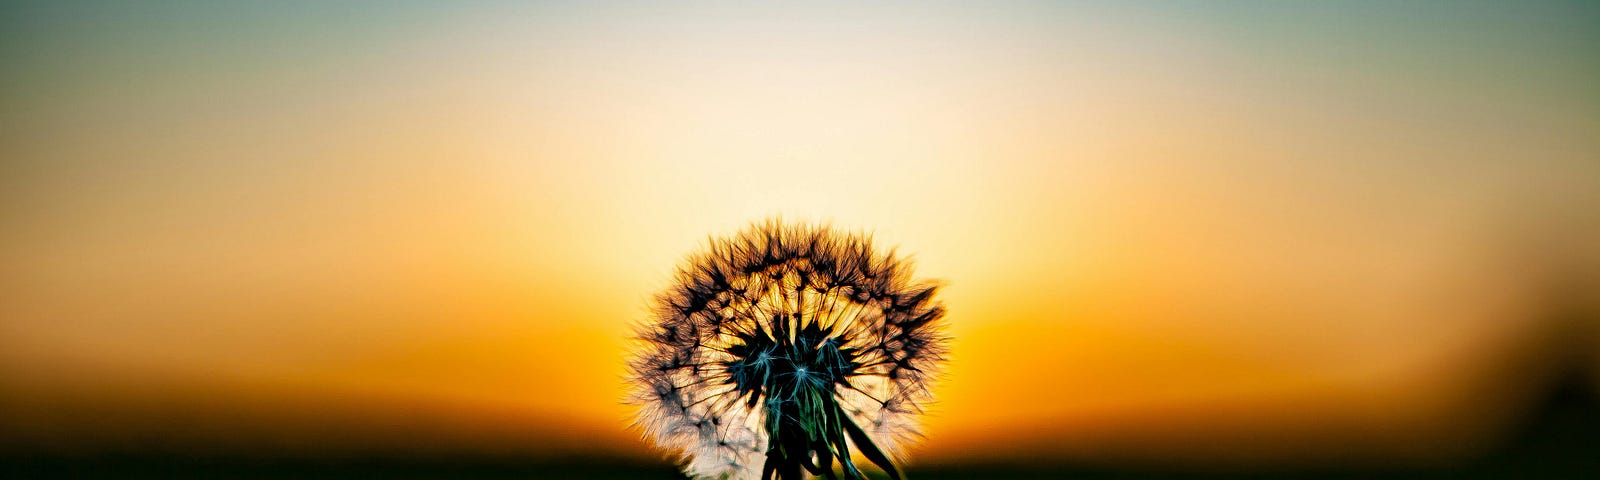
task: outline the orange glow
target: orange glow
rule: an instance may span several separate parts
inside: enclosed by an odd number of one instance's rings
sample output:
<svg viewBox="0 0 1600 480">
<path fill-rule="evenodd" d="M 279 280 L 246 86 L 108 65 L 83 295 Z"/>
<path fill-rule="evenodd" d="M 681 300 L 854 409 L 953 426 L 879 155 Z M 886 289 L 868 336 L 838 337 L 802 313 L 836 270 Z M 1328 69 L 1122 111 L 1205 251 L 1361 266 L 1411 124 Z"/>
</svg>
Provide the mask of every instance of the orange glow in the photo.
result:
<svg viewBox="0 0 1600 480">
<path fill-rule="evenodd" d="M 887 10 L 728 6 L 649 12 L 617 7 L 548 5 L 503 10 L 390 11 L 359 29 L 294 10 L 165 12 L 124 20 L 114 12 L 35 11 L 40 27 L 8 29 L 0 178 L 0 430 L 14 432 L 10 446 L 95 450 L 156 437 L 176 445 L 274 445 L 288 449 L 423 449 L 564 452 L 579 435 L 631 456 L 651 454 L 628 430 L 621 383 L 628 328 L 680 259 L 706 239 L 774 214 L 866 230 L 918 258 L 918 276 L 944 279 L 954 350 L 919 460 L 1041 455 L 1091 459 L 1237 457 L 1251 462 L 1362 455 L 1386 459 L 1449 457 L 1480 449 L 1520 409 L 1560 331 L 1559 308 L 1595 309 L 1600 166 L 1591 32 L 1441 20 L 1408 30 L 1413 11 L 1365 30 L 1278 7 L 1194 17 L 1153 15 L 1146 7 Z M 1263 19 L 1310 24 L 1307 30 L 1252 29 Z M 395 432 L 428 432 L 443 441 L 410 440 Z M 92 28 L 66 49 L 65 33 Z"/>
</svg>

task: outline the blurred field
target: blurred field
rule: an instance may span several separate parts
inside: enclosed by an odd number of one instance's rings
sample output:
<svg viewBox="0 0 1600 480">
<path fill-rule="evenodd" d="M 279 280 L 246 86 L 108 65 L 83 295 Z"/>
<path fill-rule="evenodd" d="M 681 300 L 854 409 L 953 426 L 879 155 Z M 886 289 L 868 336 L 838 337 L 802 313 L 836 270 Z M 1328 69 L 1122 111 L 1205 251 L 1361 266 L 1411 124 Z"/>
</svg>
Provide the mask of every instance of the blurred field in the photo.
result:
<svg viewBox="0 0 1600 480">
<path fill-rule="evenodd" d="M 1260 468 L 1226 468 L 1152 464 L 1142 465 L 1070 465 L 1039 458 L 984 462 L 912 465 L 908 477 L 919 480 L 989 479 L 996 480 L 1053 479 L 1169 479 L 1192 480 L 1253 479 L 1574 479 L 1600 476 L 1600 456 L 1595 455 L 1595 446 L 1600 444 L 1600 403 L 1584 379 L 1575 376 L 1559 383 L 1526 421 L 1519 423 L 1509 441 L 1480 457 L 1445 465 L 1382 468 L 1366 465 Z M 100 478 L 133 479 L 195 478 L 272 479 L 306 478 L 310 479 L 379 478 L 412 479 L 470 478 L 495 479 L 671 479 L 684 477 L 670 464 L 631 457 L 577 457 L 554 459 L 498 458 L 389 458 L 379 457 L 301 458 L 233 456 L 187 457 L 149 454 L 74 457 L 42 456 L 4 458 L 0 471 L 8 478 Z"/>
</svg>

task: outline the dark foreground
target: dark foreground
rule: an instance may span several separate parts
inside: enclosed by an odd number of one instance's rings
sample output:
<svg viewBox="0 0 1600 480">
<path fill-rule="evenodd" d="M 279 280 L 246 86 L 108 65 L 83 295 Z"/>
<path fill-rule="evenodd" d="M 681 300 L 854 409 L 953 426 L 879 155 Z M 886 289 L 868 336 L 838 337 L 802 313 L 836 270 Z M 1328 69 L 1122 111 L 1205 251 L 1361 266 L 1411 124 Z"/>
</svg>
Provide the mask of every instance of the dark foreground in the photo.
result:
<svg viewBox="0 0 1600 480">
<path fill-rule="evenodd" d="M 986 479 L 990 480 L 1065 479 L 1447 479 L 1475 478 L 1600 479 L 1600 403 L 1585 382 L 1570 382 L 1558 389 L 1502 447 L 1482 457 L 1449 467 L 1390 469 L 1356 465 L 1290 469 L 1199 472 L 1145 467 L 1097 467 L 1054 463 L 1045 458 L 981 464 L 911 465 L 907 472 L 910 479 L 923 480 Z M 683 478 L 671 464 L 628 458 L 501 458 L 421 457 L 299 458 L 210 455 L 138 454 L 78 456 L 0 454 L 0 478 L 13 479 L 213 479 L 586 479 L 668 479 Z"/>
<path fill-rule="evenodd" d="M 371 478 L 380 479 L 672 479 L 683 478 L 672 466 L 611 459 L 594 459 L 524 462 L 499 461 L 463 462 L 436 460 L 301 460 L 194 460 L 138 458 L 125 458 L 8 460 L 0 477 L 20 479 L 42 478 L 187 479 L 323 479 Z M 1600 457 L 1574 457 L 1552 462 L 1487 462 L 1450 468 L 1394 470 L 1352 468 L 1268 471 L 1189 472 L 1146 469 L 1113 469 L 1061 466 L 976 465 L 910 469 L 908 477 L 918 480 L 989 479 L 1000 480 L 1019 479 L 1333 479 L 1580 478 L 1600 478 Z M 1596 455 L 1594 444 L 1586 455 Z"/>
</svg>

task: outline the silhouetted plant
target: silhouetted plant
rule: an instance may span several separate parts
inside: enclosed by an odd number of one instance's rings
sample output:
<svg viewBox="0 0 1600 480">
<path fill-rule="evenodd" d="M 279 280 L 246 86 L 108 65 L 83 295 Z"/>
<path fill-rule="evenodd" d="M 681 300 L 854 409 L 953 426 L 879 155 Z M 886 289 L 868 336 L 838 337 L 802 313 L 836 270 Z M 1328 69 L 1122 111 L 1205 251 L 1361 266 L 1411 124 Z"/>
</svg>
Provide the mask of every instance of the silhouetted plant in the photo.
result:
<svg viewBox="0 0 1600 480">
<path fill-rule="evenodd" d="M 676 272 L 674 284 L 654 298 L 654 317 L 636 327 L 640 344 L 629 364 L 633 403 L 640 407 L 636 422 L 657 444 L 684 455 L 684 472 L 698 478 L 799 480 L 807 473 L 832 479 L 836 460 L 846 479 L 865 478 L 851 458 L 851 447 L 895 479 L 902 475 L 891 460 L 900 444 L 918 435 L 916 417 L 929 397 L 928 383 L 943 359 L 945 339 L 940 332 L 945 311 L 935 297 L 939 285 L 913 279 L 911 261 L 892 252 L 877 253 L 868 237 L 819 226 L 769 220 L 754 225 L 732 237 L 712 240 L 705 250 L 689 256 Z"/>
</svg>

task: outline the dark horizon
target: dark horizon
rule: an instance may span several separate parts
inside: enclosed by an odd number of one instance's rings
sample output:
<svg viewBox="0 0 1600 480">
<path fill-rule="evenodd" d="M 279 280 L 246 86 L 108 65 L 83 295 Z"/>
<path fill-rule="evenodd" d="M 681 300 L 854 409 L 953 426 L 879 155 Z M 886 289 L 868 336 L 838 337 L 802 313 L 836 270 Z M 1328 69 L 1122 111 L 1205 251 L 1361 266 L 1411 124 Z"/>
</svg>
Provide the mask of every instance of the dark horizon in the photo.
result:
<svg viewBox="0 0 1600 480">
<path fill-rule="evenodd" d="M 1593 445 L 1600 445 L 1600 398 L 1593 384 L 1594 369 L 1581 362 L 1570 362 L 1504 439 L 1476 455 L 1446 460 L 1433 459 L 1409 464 L 1339 463 L 1326 461 L 1285 463 L 1267 466 L 1243 464 L 1210 465 L 1187 462 L 1077 462 L 1025 456 L 1000 456 L 986 459 L 947 461 L 927 458 L 904 469 L 911 478 L 930 480 L 981 478 L 999 480 L 1058 478 L 1093 479 L 1169 479 L 1192 480 L 1236 478 L 1273 479 L 1328 479 L 1587 478 L 1600 473 L 1600 458 L 1593 455 Z M 635 453 L 576 452 L 567 454 L 466 453 L 450 454 L 385 453 L 346 455 L 166 450 L 159 448 L 70 453 L 29 451 L 15 448 L 0 453 L 0 472 L 11 478 L 398 478 L 687 479 L 665 455 L 643 457 Z"/>
</svg>

